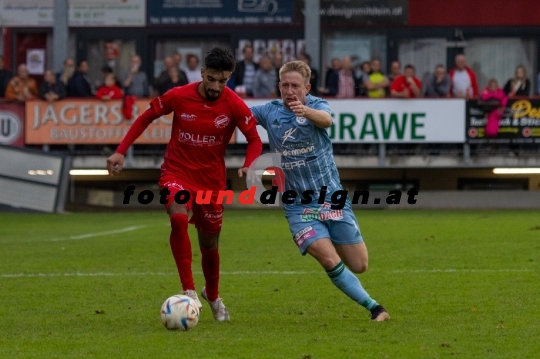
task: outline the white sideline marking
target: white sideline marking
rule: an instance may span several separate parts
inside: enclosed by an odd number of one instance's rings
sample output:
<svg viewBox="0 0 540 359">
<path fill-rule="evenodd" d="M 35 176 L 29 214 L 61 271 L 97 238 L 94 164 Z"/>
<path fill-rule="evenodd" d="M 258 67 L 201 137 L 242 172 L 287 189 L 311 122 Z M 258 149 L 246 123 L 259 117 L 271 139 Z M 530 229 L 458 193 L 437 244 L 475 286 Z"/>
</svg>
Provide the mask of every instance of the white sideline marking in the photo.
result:
<svg viewBox="0 0 540 359">
<path fill-rule="evenodd" d="M 0 274 L 0 277 L 9 278 L 32 277 L 76 277 L 119 276 L 172 276 L 177 275 L 177 273 L 171 272 L 130 272 L 122 273 L 102 272 L 90 273 L 77 272 L 73 273 L 22 273 Z M 323 272 L 319 271 L 241 271 L 223 272 L 222 270 L 221 275 L 263 275 L 274 274 L 283 275 L 306 274 L 319 274 Z M 193 274 L 198 275 L 204 274 L 201 272 L 193 272 Z"/>
<path fill-rule="evenodd" d="M 0 274 L 0 277 L 7 278 L 36 277 L 109 277 L 117 276 L 121 277 L 128 276 L 174 276 L 178 274 L 174 272 L 127 272 L 123 273 L 103 272 L 88 273 L 80 272 L 74 272 L 70 273 L 11 273 Z M 395 270 L 390 273 L 488 273 L 521 272 L 536 272 L 539 270 L 528 269 L 447 269 L 434 269 L 430 270 Z M 322 270 L 318 271 L 223 271 L 219 273 L 222 275 L 288 275 L 311 274 L 325 274 Z M 204 274 L 201 272 L 195 272 L 192 274 L 199 275 Z"/>
<path fill-rule="evenodd" d="M 69 237 L 59 238 L 52 238 L 51 241 L 60 241 L 74 239 L 82 239 L 94 237 L 120 233 L 132 231 L 148 227 L 147 225 L 141 225 L 139 226 L 132 226 L 119 229 L 100 232 L 90 233 L 78 235 L 73 235 Z"/>
<path fill-rule="evenodd" d="M 420 269 L 418 270 L 393 270 L 392 273 L 493 273 L 516 272 L 533 272 L 538 271 L 533 269 L 429 269 L 431 270 L 425 269 Z"/>
</svg>

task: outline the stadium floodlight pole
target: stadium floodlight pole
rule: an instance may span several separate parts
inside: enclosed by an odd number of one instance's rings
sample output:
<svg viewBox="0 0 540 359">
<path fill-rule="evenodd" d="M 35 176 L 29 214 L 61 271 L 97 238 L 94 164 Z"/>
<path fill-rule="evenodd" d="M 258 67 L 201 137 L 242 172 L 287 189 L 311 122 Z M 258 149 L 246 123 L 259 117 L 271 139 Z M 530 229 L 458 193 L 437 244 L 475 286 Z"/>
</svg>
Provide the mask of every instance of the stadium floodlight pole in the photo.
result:
<svg viewBox="0 0 540 359">
<path fill-rule="evenodd" d="M 53 70 L 57 72 L 61 71 L 63 67 L 63 62 L 68 56 L 68 0 L 54 0 L 53 24 Z"/>
<path fill-rule="evenodd" d="M 306 52 L 311 56 L 311 67 L 315 69 L 321 74 L 320 64 L 321 56 L 320 43 L 321 39 L 320 22 L 320 0 L 304 0 L 304 36 L 306 48 Z"/>
</svg>

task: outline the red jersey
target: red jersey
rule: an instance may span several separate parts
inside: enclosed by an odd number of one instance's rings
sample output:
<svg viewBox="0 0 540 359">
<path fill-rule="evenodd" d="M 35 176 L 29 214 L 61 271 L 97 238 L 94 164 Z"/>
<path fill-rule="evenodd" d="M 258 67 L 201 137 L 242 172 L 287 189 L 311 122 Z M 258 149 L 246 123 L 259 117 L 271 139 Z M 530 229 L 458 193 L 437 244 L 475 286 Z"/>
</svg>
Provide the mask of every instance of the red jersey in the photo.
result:
<svg viewBox="0 0 540 359">
<path fill-rule="evenodd" d="M 405 76 L 402 75 L 395 78 L 390 87 L 390 90 L 393 90 L 398 92 L 402 92 L 406 90 L 408 95 L 406 96 L 409 98 L 414 98 L 416 97 L 413 92 L 412 92 L 410 83 L 408 83 Z M 419 90 L 421 90 L 422 84 L 421 86 L 421 81 L 415 77 L 413 77 L 413 81 L 414 81 Z"/>
<path fill-rule="evenodd" d="M 114 86 L 102 86 L 98 91 L 96 94 L 96 98 L 100 99 L 105 96 L 110 96 L 112 100 L 113 99 L 122 99 L 123 95 L 121 89 L 116 85 L 112 85 Z"/>
<path fill-rule="evenodd" d="M 244 133 L 256 126 L 257 122 L 245 102 L 226 86 L 216 101 L 210 101 L 206 99 L 199 93 L 197 88 L 199 83 L 193 83 L 185 86 L 174 88 L 152 101 L 151 106 L 158 115 L 164 115 L 174 112 L 171 137 L 166 149 L 162 170 L 173 174 L 187 183 L 201 189 L 214 190 L 224 189 L 226 184 L 225 150 L 237 126 Z"/>
</svg>

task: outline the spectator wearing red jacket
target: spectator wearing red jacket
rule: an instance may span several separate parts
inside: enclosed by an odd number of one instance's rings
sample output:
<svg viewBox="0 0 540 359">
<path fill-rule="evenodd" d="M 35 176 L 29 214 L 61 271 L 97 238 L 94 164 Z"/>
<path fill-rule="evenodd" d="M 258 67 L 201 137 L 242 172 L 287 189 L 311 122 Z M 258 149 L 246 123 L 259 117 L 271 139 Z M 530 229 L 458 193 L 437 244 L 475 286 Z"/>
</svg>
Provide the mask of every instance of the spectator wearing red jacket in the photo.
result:
<svg viewBox="0 0 540 359">
<path fill-rule="evenodd" d="M 116 75 L 110 73 L 105 76 L 104 85 L 99 89 L 96 95 L 97 98 L 105 101 L 113 99 L 122 99 L 123 95 L 122 90 L 116 84 Z"/>
<path fill-rule="evenodd" d="M 464 54 L 458 54 L 455 59 L 455 67 L 448 72 L 451 80 L 451 87 L 450 92 L 453 97 L 470 99 L 478 97 L 478 85 L 476 76 L 472 69 L 466 66 L 466 59 Z"/>
<path fill-rule="evenodd" d="M 422 85 L 420 80 L 415 77 L 415 68 L 411 65 L 407 65 L 404 70 L 404 74 L 396 77 L 390 86 L 390 91 L 391 97 L 398 98 L 416 98 L 420 97 Z"/>
</svg>

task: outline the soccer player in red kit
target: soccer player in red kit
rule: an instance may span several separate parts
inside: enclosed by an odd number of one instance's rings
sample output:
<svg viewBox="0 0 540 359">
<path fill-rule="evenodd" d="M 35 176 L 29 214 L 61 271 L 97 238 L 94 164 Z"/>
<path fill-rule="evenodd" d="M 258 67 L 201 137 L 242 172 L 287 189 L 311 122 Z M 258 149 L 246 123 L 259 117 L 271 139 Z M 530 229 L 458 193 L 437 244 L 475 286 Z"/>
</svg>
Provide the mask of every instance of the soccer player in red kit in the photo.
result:
<svg viewBox="0 0 540 359">
<path fill-rule="evenodd" d="M 236 127 L 240 129 L 248 141 L 245 161 L 238 173 L 240 177 L 247 172 L 248 166 L 261 154 L 262 144 L 256 129 L 256 121 L 246 104 L 232 91 L 225 86 L 235 68 L 235 59 L 230 51 L 218 48 L 214 48 L 207 53 L 204 66 L 201 70 L 202 81 L 174 88 L 152 101 L 149 108 L 135 121 L 113 155 L 108 158 L 107 165 L 110 174 L 121 171 L 125 154 L 130 145 L 140 136 L 152 121 L 164 115 L 174 112 L 171 137 L 165 152 L 159 184 L 162 189 L 167 188 L 169 192 L 166 206 L 172 229 L 170 237 L 170 246 L 175 260 L 183 290 L 182 294 L 190 296 L 202 307 L 196 292 L 192 272 L 192 252 L 188 229 L 188 211 L 194 212 L 189 222 L 196 226 L 202 259 L 202 268 L 206 283 L 201 292 L 203 297 L 210 305 L 214 318 L 218 321 L 230 320 L 228 312 L 218 292 L 220 259 L 218 249 L 218 242 L 222 221 L 223 206 L 217 203 L 217 192 L 224 189 L 226 184 L 225 149 Z M 196 204 L 197 191 L 209 191 L 213 194 L 209 204 Z M 179 191 L 189 191 L 191 200 L 182 205 L 185 192 Z"/>
</svg>

